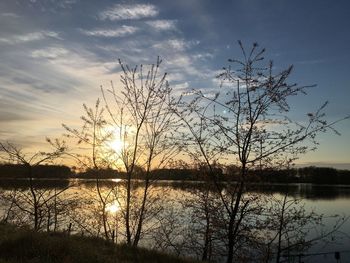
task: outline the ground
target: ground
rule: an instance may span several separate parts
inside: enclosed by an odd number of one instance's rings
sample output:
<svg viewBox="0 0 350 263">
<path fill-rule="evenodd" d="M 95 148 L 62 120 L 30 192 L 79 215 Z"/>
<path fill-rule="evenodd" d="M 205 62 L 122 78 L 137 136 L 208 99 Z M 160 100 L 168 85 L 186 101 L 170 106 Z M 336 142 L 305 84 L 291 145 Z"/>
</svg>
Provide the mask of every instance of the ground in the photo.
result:
<svg viewBox="0 0 350 263">
<path fill-rule="evenodd" d="M 33 263 L 71 263 L 75 262 L 84 263 L 96 263 L 100 262 L 107 263 L 115 263 L 120 262 L 124 263 L 139 262 L 159 263 L 163 262 L 170 263 L 193 263 L 194 261 L 176 258 L 176 257 L 149 250 L 137 248 L 131 248 L 124 245 L 117 245 L 109 243 L 102 239 L 96 238 L 77 236 L 69 236 L 63 233 L 37 233 L 32 231 L 27 228 L 20 228 L 6 224 L 0 224 L 0 263 L 28 262 Z"/>
</svg>

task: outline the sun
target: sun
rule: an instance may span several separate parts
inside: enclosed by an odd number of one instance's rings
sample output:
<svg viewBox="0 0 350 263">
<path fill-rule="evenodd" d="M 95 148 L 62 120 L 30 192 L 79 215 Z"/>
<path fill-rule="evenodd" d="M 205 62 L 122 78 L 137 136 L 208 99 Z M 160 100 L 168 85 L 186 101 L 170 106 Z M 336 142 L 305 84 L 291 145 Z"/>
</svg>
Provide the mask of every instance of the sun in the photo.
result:
<svg viewBox="0 0 350 263">
<path fill-rule="evenodd" d="M 118 139 L 115 139 L 109 143 L 110 148 L 115 152 L 117 153 L 121 153 L 124 147 L 126 146 L 125 143 Z"/>
<path fill-rule="evenodd" d="M 120 209 L 120 206 L 118 202 L 116 201 L 113 202 L 106 205 L 105 211 L 110 213 L 113 214 L 117 213 Z"/>
<path fill-rule="evenodd" d="M 125 141 L 121 139 L 120 129 L 112 126 L 105 128 L 105 133 L 108 134 L 109 139 L 106 142 L 105 147 L 107 151 L 113 151 L 111 152 L 121 155 L 124 149 L 125 149 L 128 147 L 128 143 Z"/>
</svg>

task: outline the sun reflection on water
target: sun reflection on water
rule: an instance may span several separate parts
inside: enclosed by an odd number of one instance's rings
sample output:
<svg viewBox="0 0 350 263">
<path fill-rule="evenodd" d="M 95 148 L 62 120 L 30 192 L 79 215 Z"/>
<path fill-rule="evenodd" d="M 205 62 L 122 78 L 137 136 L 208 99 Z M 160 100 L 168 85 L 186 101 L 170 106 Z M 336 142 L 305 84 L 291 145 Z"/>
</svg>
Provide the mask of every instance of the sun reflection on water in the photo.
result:
<svg viewBox="0 0 350 263">
<path fill-rule="evenodd" d="M 113 181 L 112 182 L 118 183 L 122 181 L 122 179 L 116 178 L 111 180 Z"/>
</svg>

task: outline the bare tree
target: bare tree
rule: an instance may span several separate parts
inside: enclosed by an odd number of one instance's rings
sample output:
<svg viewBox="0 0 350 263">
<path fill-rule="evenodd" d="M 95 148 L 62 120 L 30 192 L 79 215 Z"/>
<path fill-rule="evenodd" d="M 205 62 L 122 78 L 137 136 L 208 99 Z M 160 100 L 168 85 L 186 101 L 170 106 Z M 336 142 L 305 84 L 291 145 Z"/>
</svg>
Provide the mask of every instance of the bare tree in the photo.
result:
<svg viewBox="0 0 350 263">
<path fill-rule="evenodd" d="M 50 211 L 55 208 L 54 214 L 54 219 L 55 229 L 57 226 L 57 217 L 58 213 L 57 206 L 57 200 L 58 196 L 69 188 L 65 187 L 62 189 L 53 191 L 48 189 L 37 187 L 34 181 L 35 177 L 33 170 L 33 168 L 45 163 L 50 163 L 64 154 L 67 148 L 64 141 L 54 140 L 47 139 L 47 142 L 53 147 L 53 151 L 47 152 L 36 151 L 35 153 L 31 153 L 25 152 L 20 148 L 14 144 L 9 142 L 0 143 L 0 147 L 1 159 L 5 160 L 6 162 L 24 165 L 26 172 L 26 176 L 29 182 L 29 190 L 19 191 L 14 190 L 10 195 L 6 195 L 5 197 L 11 204 L 8 212 L 8 216 L 11 210 L 16 208 L 27 216 L 29 221 L 25 220 L 25 223 L 29 223 L 33 225 L 35 231 L 39 230 L 43 227 L 44 219 L 48 220 L 47 225 L 48 223 L 47 229 L 52 224 L 50 223 L 51 217 Z"/>
<path fill-rule="evenodd" d="M 348 218 L 344 216 L 334 215 L 328 215 L 328 219 L 332 218 L 334 222 L 331 228 L 325 228 L 324 223 L 325 215 L 316 213 L 314 210 L 307 209 L 301 198 L 294 197 L 288 193 L 288 184 L 285 193 L 281 196 L 270 195 L 266 207 L 266 225 L 263 231 L 263 239 L 262 254 L 263 262 L 270 262 L 275 261 L 276 263 L 283 262 L 283 258 L 292 258 L 292 254 L 301 254 L 314 245 L 320 242 L 324 242 L 327 244 L 335 240 L 341 227 Z"/>
<path fill-rule="evenodd" d="M 97 223 L 91 224 L 96 218 L 90 218 L 86 224 L 84 222 L 86 218 L 74 219 L 75 222 L 87 232 L 99 234 L 101 224 L 103 229 L 103 235 L 106 240 L 112 240 L 115 229 L 109 223 L 109 217 L 107 209 L 107 206 L 116 199 L 117 190 L 115 185 L 109 189 L 103 188 L 101 184 L 101 170 L 110 166 L 111 165 L 108 158 L 108 143 L 112 136 L 111 132 L 107 130 L 107 120 L 105 119 L 104 112 L 105 108 L 101 106 L 99 98 L 92 109 L 84 104 L 83 103 L 84 115 L 80 117 L 83 123 L 80 130 L 70 127 L 65 124 L 63 126 L 67 132 L 65 136 L 71 140 L 75 141 L 77 147 L 72 151 L 67 153 L 77 164 L 77 165 L 81 171 L 85 171 L 90 170 L 94 174 L 96 187 L 97 201 L 96 199 L 97 208 L 93 208 L 95 203 L 91 204 L 90 210 L 94 211 L 94 217 L 97 217 Z M 91 200 L 95 200 L 94 196 L 90 196 Z"/>
<path fill-rule="evenodd" d="M 119 61 L 122 70 L 121 79 L 121 89 L 115 89 L 113 82 L 110 89 L 102 89 L 104 101 L 111 120 L 110 124 L 116 133 L 116 139 L 120 146 L 120 150 L 115 150 L 113 156 L 126 174 L 125 199 L 123 214 L 125 221 L 125 233 L 127 245 L 137 246 L 141 238 L 145 221 L 152 218 L 151 214 L 157 213 L 160 209 L 155 207 L 151 208 L 154 204 L 153 200 L 157 196 L 151 196 L 152 180 L 152 171 L 166 166 L 169 161 L 178 153 L 178 148 L 172 139 L 177 126 L 176 117 L 172 110 L 176 102 L 172 97 L 172 91 L 166 79 L 166 73 L 161 75 L 160 70 L 161 61 L 158 57 L 156 64 L 131 68 Z M 132 179 L 142 179 L 141 184 L 135 185 Z M 143 189 L 142 193 L 138 193 L 138 189 Z"/>
<path fill-rule="evenodd" d="M 172 91 L 166 80 L 166 74 L 160 74 L 160 67 L 161 61 L 159 57 L 156 64 L 130 68 L 119 61 L 122 71 L 120 88 L 115 88 L 112 82 L 110 89 L 101 87 L 105 107 L 101 107 L 99 99 L 93 109 L 84 105 L 85 115 L 81 118 L 83 122 L 81 130 L 76 129 L 63 125 L 68 132 L 67 136 L 77 141 L 78 147 L 76 152 L 70 155 L 79 162 L 82 169 L 93 169 L 96 174 L 96 186 L 100 210 L 103 232 L 106 239 L 111 240 L 118 231 L 125 236 L 125 240 L 128 245 L 137 246 L 144 233 L 144 225 L 152 219 L 162 209 L 156 201 L 161 198 L 160 193 L 152 189 L 152 171 L 166 166 L 169 162 L 179 151 L 177 146 L 172 139 L 172 134 L 176 128 L 177 123 L 175 119 L 175 115 L 171 109 L 176 102 L 171 95 Z M 108 189 L 102 187 L 99 177 L 99 170 L 109 168 L 119 170 L 125 180 L 117 185 L 119 189 L 113 188 Z M 118 207 L 118 219 L 115 214 L 112 219 L 107 207 L 114 201 Z M 111 224 L 111 220 L 123 220 L 117 224 Z"/>
<path fill-rule="evenodd" d="M 288 115 L 291 109 L 288 101 L 290 97 L 305 94 L 306 89 L 313 86 L 300 86 L 288 83 L 288 78 L 293 70 L 292 66 L 275 74 L 272 60 L 264 65 L 264 49 L 260 49 L 256 43 L 247 51 L 239 41 L 243 56 L 242 60 L 232 59 L 228 61 L 237 68 L 226 67 L 218 77 L 221 81 L 221 91 L 214 94 L 199 90 L 193 91 L 193 99 L 188 102 L 187 95 L 183 100 L 183 108 L 177 111 L 178 116 L 182 119 L 190 134 L 187 139 L 187 148 L 206 164 L 228 216 L 227 227 L 227 263 L 233 262 L 235 255 L 235 249 L 239 242 L 239 233 L 246 215 L 245 210 L 249 209 L 251 200 L 245 199 L 246 185 L 248 170 L 259 165 L 266 167 L 280 166 L 295 159 L 299 155 L 317 147 L 316 134 L 330 130 L 335 131 L 333 127 L 339 120 L 328 123 L 325 118 L 324 109 L 328 103 L 324 103 L 315 113 L 307 113 L 307 119 L 299 123 L 291 119 Z M 213 161 L 222 160 L 228 164 L 233 164 L 239 166 L 238 183 L 231 183 L 225 192 L 221 191 L 218 180 L 213 170 Z"/>
</svg>

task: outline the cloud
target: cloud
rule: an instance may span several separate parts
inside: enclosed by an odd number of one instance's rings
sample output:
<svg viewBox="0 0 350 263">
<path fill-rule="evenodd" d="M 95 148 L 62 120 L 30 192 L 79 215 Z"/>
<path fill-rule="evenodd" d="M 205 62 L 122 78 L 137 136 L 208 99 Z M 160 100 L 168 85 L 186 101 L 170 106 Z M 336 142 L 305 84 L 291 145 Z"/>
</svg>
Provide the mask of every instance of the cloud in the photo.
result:
<svg viewBox="0 0 350 263">
<path fill-rule="evenodd" d="M 173 57 L 167 60 L 166 65 L 169 69 L 169 72 L 178 72 L 178 70 L 185 73 L 188 77 L 190 76 L 192 80 L 199 79 L 205 80 L 213 77 L 213 71 L 209 70 L 209 69 L 197 64 L 193 63 L 193 59 L 188 54 L 176 55 L 176 53 Z"/>
<path fill-rule="evenodd" d="M 151 21 L 147 21 L 146 23 L 154 29 L 158 31 L 175 30 L 176 28 L 176 20 L 155 20 Z"/>
<path fill-rule="evenodd" d="M 185 77 L 184 73 L 178 72 L 169 72 L 167 76 L 168 81 L 182 81 L 186 78 Z"/>
<path fill-rule="evenodd" d="M 115 29 L 106 29 L 86 30 L 82 30 L 82 33 L 89 36 L 106 37 L 120 37 L 133 34 L 134 33 L 138 30 L 138 28 L 133 26 L 129 26 L 123 25 L 119 28 Z"/>
<path fill-rule="evenodd" d="M 1 13 L 0 16 L 1 16 L 8 18 L 18 18 L 19 16 L 17 14 L 9 12 L 5 13 Z"/>
<path fill-rule="evenodd" d="M 59 92 L 63 92 L 67 91 L 65 89 L 60 87 L 60 85 L 51 84 L 42 80 L 38 78 L 33 78 L 27 75 L 23 75 L 25 76 L 16 76 L 12 78 L 12 82 L 17 84 L 20 85 L 24 85 L 30 87 L 31 89 L 35 89 L 39 91 L 50 93 L 52 92 L 56 93 Z"/>
<path fill-rule="evenodd" d="M 174 39 L 167 41 L 167 43 L 165 44 L 169 45 L 170 48 L 173 48 L 177 50 L 184 50 L 188 47 L 188 43 L 187 43 L 183 40 Z"/>
<path fill-rule="evenodd" d="M 36 58 L 41 58 L 54 59 L 65 55 L 68 54 L 68 50 L 67 50 L 63 48 L 52 47 L 50 48 L 36 50 L 31 53 L 31 57 Z"/>
<path fill-rule="evenodd" d="M 18 5 L 21 5 L 27 9 L 31 10 L 35 9 L 36 11 L 41 13 L 42 15 L 45 13 L 51 14 L 55 14 L 55 15 L 63 12 L 72 11 L 77 4 L 83 1 L 77 0 L 27 0 L 25 1 L 19 1 Z"/>
<path fill-rule="evenodd" d="M 157 16 L 159 12 L 155 5 L 147 4 L 141 4 L 129 5 L 117 4 L 112 7 L 100 13 L 98 16 L 101 20 L 123 20 L 138 19 Z"/>
<path fill-rule="evenodd" d="M 173 85 L 172 84 L 172 88 L 177 91 L 181 91 L 186 90 L 189 88 L 189 83 L 187 82 L 182 82 L 184 83 L 181 83 Z"/>
<path fill-rule="evenodd" d="M 20 138 L 31 143 L 34 147 L 48 135 L 53 137 L 58 136 L 62 133 L 60 122 L 63 122 L 72 126 L 76 125 L 82 110 L 81 104 L 85 102 L 88 106 L 92 104 L 100 94 L 100 85 L 109 85 L 112 79 L 118 79 L 118 73 L 110 74 L 108 69 L 113 67 L 113 63 L 103 61 L 95 54 L 85 48 L 65 45 L 61 47 L 56 45 L 43 48 L 37 47 L 34 51 L 30 48 L 16 49 L 16 52 L 7 52 L 1 55 L 4 63 L 0 64 L 0 105 L 5 106 L 0 108 L 0 134 L 2 139 L 15 141 L 19 142 Z"/>
<path fill-rule="evenodd" d="M 199 53 L 192 56 L 193 59 L 198 60 L 205 60 L 210 59 L 214 57 L 214 54 L 212 53 L 208 53 L 208 52 L 206 53 Z"/>
<path fill-rule="evenodd" d="M 199 41 L 186 41 L 182 39 L 178 39 L 174 38 L 176 39 L 172 39 L 157 43 L 158 44 L 153 45 L 154 48 L 164 50 L 183 51 L 184 51 L 187 49 L 199 44 Z"/>
<path fill-rule="evenodd" d="M 0 38 L 0 42 L 11 44 L 23 43 L 28 42 L 42 40 L 46 38 L 52 38 L 61 39 L 58 33 L 53 31 L 36 31 L 38 32 L 34 32 L 20 35 L 9 36 L 8 38 Z"/>
<path fill-rule="evenodd" d="M 12 94 L 17 91 L 16 97 L 22 101 L 25 99 L 24 94 L 33 95 L 29 98 L 29 102 L 34 103 L 33 98 L 50 104 L 53 98 L 57 99 L 58 94 L 63 96 L 69 93 L 76 95 L 80 92 L 86 90 L 86 87 L 98 87 L 103 77 L 108 74 L 108 70 L 94 54 L 84 49 L 77 49 L 67 47 L 53 46 L 44 48 L 32 50 L 28 49 L 18 50 L 17 53 L 9 53 L 3 56 L 4 64 L 0 65 L 0 84 L 7 89 L 12 90 Z M 0 95 L 9 96 L 9 94 L 2 89 Z M 43 95 L 50 97 L 45 99 Z M 53 93 L 54 97 L 50 98 Z M 37 105 L 37 102 L 32 106 Z M 19 60 L 21 63 L 17 64 Z"/>
<path fill-rule="evenodd" d="M 27 120 L 27 118 L 22 115 L 18 113 L 11 112 L 6 110 L 1 110 L 0 113 L 0 124 L 1 122 L 5 123 L 6 126 L 7 122 L 14 121 L 18 121 Z"/>
<path fill-rule="evenodd" d="M 78 0 L 64 0 L 62 1 L 57 1 L 57 5 L 62 8 L 72 8 L 70 7 L 78 2 Z"/>
</svg>

